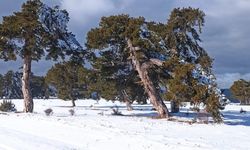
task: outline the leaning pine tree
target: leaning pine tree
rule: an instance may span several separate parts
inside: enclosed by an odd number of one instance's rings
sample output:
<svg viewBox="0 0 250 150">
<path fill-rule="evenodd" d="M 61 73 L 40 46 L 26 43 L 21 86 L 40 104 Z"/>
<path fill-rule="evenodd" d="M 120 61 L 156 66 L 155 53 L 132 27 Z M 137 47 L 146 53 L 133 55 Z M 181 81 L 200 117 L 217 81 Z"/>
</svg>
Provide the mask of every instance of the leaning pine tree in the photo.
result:
<svg viewBox="0 0 250 150">
<path fill-rule="evenodd" d="M 181 66 L 187 64 L 188 74 L 191 70 L 190 78 L 193 78 L 197 80 L 196 85 L 203 84 L 207 84 L 206 93 L 213 95 L 212 100 L 206 99 L 208 102 L 205 103 L 211 110 L 216 112 L 218 117 L 219 115 L 218 107 L 220 94 L 218 93 L 212 78 L 211 65 L 211 60 L 204 49 L 199 46 L 200 41 L 199 34 L 204 23 L 204 13 L 198 9 L 188 8 L 178 9 L 173 10 L 167 24 L 148 22 L 142 17 L 136 18 L 130 17 L 127 15 L 123 15 L 104 17 L 101 20 L 98 28 L 94 28 L 88 33 L 87 40 L 87 47 L 89 51 L 98 54 L 92 60 L 92 64 L 96 69 L 106 73 L 105 78 L 119 78 L 120 75 L 127 76 L 132 75 L 134 79 L 138 77 L 140 81 L 135 80 L 136 83 L 142 85 L 143 88 L 148 97 L 161 118 L 169 117 L 168 109 L 164 103 L 160 93 L 165 85 L 168 93 L 169 81 L 167 80 L 175 78 L 175 63 L 179 63 Z M 211 82 L 202 82 L 206 80 L 211 80 Z"/>
<path fill-rule="evenodd" d="M 93 59 L 93 66 L 96 67 L 109 75 L 109 78 L 116 78 L 117 76 L 130 74 L 133 70 L 137 73 L 133 75 L 139 77 L 144 89 L 151 101 L 151 102 L 158 112 L 161 118 L 168 117 L 169 113 L 167 108 L 159 94 L 157 89 L 150 77 L 150 74 L 154 72 L 154 67 L 163 67 L 163 61 L 158 58 L 158 56 L 166 57 L 167 51 L 164 46 L 162 48 L 160 43 L 159 43 L 162 39 L 155 35 L 151 34 L 145 30 L 148 24 L 143 17 L 136 18 L 132 18 L 127 15 L 118 15 L 120 16 L 102 17 L 99 28 L 92 29 L 88 34 L 87 41 L 87 46 L 89 50 L 94 50 L 98 49 L 100 57 L 99 56 Z M 150 38 L 153 38 L 152 42 Z"/>
<path fill-rule="evenodd" d="M 212 59 L 208 55 L 206 51 L 200 46 L 201 39 L 200 38 L 201 28 L 204 24 L 204 18 L 205 14 L 198 9 L 186 8 L 180 9 L 178 8 L 173 10 L 167 23 L 166 28 L 166 34 L 165 41 L 167 44 L 169 49 L 171 49 L 171 56 L 165 63 L 165 65 L 172 74 L 171 78 L 167 82 L 168 91 L 165 95 L 171 96 L 171 100 L 177 101 L 177 103 L 184 101 L 189 101 L 196 106 L 203 104 L 205 107 L 206 111 L 210 113 L 213 117 L 215 122 L 222 122 L 221 116 L 219 110 L 224 108 L 224 107 L 228 102 L 228 100 L 222 96 L 220 89 L 216 86 L 215 77 L 212 71 Z"/>
<path fill-rule="evenodd" d="M 42 57 L 46 56 L 46 59 L 51 59 L 56 60 L 60 58 L 64 59 L 65 55 L 72 55 L 78 53 L 82 48 L 78 42 L 75 39 L 74 35 L 68 31 L 67 26 L 69 19 L 68 13 L 64 10 L 60 10 L 59 7 L 51 8 L 42 3 L 40 0 L 29 0 L 23 4 L 20 12 L 16 12 L 12 15 L 3 17 L 3 21 L 0 25 L 0 58 L 6 61 L 11 60 L 16 60 L 17 56 L 21 57 L 23 61 L 23 69 L 22 86 L 22 90 L 24 98 L 24 112 L 33 112 L 33 99 L 31 93 L 30 87 L 31 63 L 33 61 L 39 61 Z"/>
</svg>

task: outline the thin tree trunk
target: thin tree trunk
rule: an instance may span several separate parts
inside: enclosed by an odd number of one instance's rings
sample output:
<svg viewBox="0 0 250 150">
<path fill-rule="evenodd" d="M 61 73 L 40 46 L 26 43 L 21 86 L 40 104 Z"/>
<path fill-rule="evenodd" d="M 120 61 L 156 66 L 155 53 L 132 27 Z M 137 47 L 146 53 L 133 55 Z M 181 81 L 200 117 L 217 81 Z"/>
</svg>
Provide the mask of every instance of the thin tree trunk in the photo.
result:
<svg viewBox="0 0 250 150">
<path fill-rule="evenodd" d="M 146 63 L 140 64 L 136 57 L 136 50 L 138 50 L 138 48 L 134 47 L 133 46 L 131 41 L 129 39 L 128 41 L 128 45 L 130 49 L 131 56 L 132 63 L 134 66 L 139 75 L 140 78 L 143 84 L 144 88 L 150 99 L 150 101 L 158 113 L 160 118 L 168 118 L 169 116 L 169 112 L 167 108 L 159 94 L 156 89 L 152 81 L 149 76 L 148 69 L 150 69 L 150 65 Z"/>
<path fill-rule="evenodd" d="M 172 100 L 170 104 L 171 104 L 171 113 L 178 113 L 179 111 L 179 106 L 177 102 L 173 100 Z"/>
<path fill-rule="evenodd" d="M 32 113 L 33 111 L 33 100 L 30 88 L 30 83 L 31 67 L 31 57 L 28 55 L 27 54 L 24 58 L 23 70 L 22 85 L 22 89 L 24 101 L 24 112 L 28 112 Z"/>
<path fill-rule="evenodd" d="M 75 101 L 76 100 L 72 100 L 72 107 L 75 107 L 76 106 Z"/>
<path fill-rule="evenodd" d="M 127 109 L 128 111 L 132 111 L 133 109 L 132 105 L 131 107 L 131 102 L 129 100 L 128 95 L 124 89 L 122 92 L 122 93 L 124 101 L 126 104 Z"/>
</svg>

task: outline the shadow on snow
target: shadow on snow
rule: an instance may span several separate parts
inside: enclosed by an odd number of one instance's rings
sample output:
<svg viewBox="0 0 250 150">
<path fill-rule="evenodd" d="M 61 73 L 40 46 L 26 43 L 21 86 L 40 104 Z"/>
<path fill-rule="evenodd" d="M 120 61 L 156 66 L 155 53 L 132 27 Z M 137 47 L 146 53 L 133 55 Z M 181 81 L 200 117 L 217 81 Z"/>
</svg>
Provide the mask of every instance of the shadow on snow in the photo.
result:
<svg viewBox="0 0 250 150">
<path fill-rule="evenodd" d="M 224 123 L 228 125 L 235 125 L 250 126 L 250 112 L 242 113 L 241 113 L 238 111 L 224 111 L 223 113 L 224 119 Z"/>
</svg>

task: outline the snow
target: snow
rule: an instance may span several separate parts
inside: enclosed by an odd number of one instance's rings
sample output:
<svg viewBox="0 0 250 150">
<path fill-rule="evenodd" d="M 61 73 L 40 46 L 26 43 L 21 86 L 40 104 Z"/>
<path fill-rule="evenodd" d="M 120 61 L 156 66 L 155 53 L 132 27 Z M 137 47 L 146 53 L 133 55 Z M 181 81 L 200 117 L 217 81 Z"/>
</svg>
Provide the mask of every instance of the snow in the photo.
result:
<svg viewBox="0 0 250 150">
<path fill-rule="evenodd" d="M 95 150 L 106 149 L 113 150 L 117 149 L 122 150 L 137 149 L 135 150 L 153 149 L 189 149 L 193 150 L 198 149 L 228 149 L 250 149 L 249 137 L 250 131 L 250 106 L 231 105 L 227 105 L 223 112 L 225 119 L 225 124 L 192 124 L 169 121 L 165 119 L 154 119 L 148 116 L 153 116 L 157 113 L 151 110 L 151 105 L 134 105 L 135 111 L 126 111 L 125 104 L 118 102 L 107 102 L 103 100 L 97 102 L 93 100 L 82 100 L 76 101 L 77 106 L 74 109 L 76 113 L 73 117 L 69 113 L 71 102 L 54 99 L 48 100 L 35 100 L 35 110 L 34 114 L 14 113 L 0 114 L 0 149 L 9 150 L 42 150 L 46 149 L 55 150 L 70 150 L 74 149 L 85 150 Z M 117 116 L 111 115 L 112 112 L 111 107 L 117 105 L 124 116 Z M 21 100 L 13 100 L 18 110 L 22 110 L 23 105 Z M 54 113 L 50 116 L 45 116 L 44 110 L 48 108 L 52 108 Z M 248 112 L 245 114 L 238 113 L 241 108 Z M 182 113 L 186 111 L 187 108 L 182 108 Z"/>
</svg>

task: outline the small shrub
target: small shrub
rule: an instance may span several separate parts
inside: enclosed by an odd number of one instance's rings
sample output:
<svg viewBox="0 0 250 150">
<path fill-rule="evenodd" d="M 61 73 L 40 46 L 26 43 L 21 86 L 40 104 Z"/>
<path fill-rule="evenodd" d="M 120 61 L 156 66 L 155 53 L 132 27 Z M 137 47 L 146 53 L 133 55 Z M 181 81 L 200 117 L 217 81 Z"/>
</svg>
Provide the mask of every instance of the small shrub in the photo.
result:
<svg viewBox="0 0 250 150">
<path fill-rule="evenodd" d="M 103 110 L 102 112 L 100 112 L 97 114 L 103 116 L 104 114 Z"/>
<path fill-rule="evenodd" d="M 117 106 L 113 106 L 115 107 L 111 107 L 113 112 L 112 115 L 122 116 L 121 115 L 123 114 L 119 111 L 119 107 Z"/>
<path fill-rule="evenodd" d="M 190 108 L 191 111 L 200 112 L 200 108 L 196 106 Z"/>
<path fill-rule="evenodd" d="M 7 100 L 3 100 L 3 101 L 0 105 L 0 111 L 7 112 L 15 112 L 16 110 L 15 105 L 11 102 L 13 101 Z"/>
<path fill-rule="evenodd" d="M 53 114 L 53 110 L 50 108 L 49 108 L 44 111 L 47 117 L 48 116 L 49 116 Z"/>
<path fill-rule="evenodd" d="M 242 109 L 241 107 L 240 112 L 241 113 L 246 113 L 247 111 Z"/>
<path fill-rule="evenodd" d="M 74 109 L 70 109 L 69 112 L 72 117 L 73 115 L 74 117 L 75 113 Z"/>
</svg>

